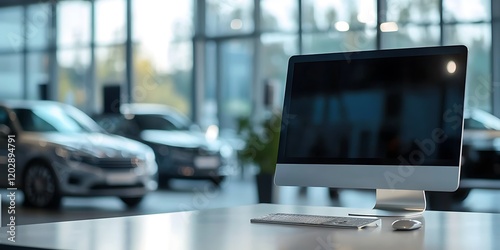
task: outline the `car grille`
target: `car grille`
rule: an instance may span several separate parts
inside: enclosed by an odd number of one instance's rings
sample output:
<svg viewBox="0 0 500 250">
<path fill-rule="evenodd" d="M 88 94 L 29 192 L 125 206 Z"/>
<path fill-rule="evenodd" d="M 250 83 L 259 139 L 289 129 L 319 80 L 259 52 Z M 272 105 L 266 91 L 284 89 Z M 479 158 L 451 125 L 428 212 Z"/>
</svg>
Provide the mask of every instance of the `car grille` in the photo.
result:
<svg viewBox="0 0 500 250">
<path fill-rule="evenodd" d="M 218 155 L 218 152 L 214 152 L 210 151 L 200 148 L 194 148 L 190 149 L 186 148 L 175 148 L 177 149 L 171 151 L 171 155 L 173 159 L 178 160 L 191 160 L 198 156 L 211 156 Z"/>
<path fill-rule="evenodd" d="M 217 155 L 218 153 L 217 151 L 213 152 L 215 151 L 209 151 L 205 149 L 201 148 L 197 148 L 199 149 L 196 149 L 198 155 L 201 156 L 208 156 Z"/>
<path fill-rule="evenodd" d="M 110 170 L 118 170 L 131 169 L 137 167 L 139 162 L 137 159 L 132 158 L 132 159 L 128 158 L 124 159 L 105 158 L 103 159 L 99 159 L 94 162 L 90 163 L 94 166 L 105 169 Z"/>
</svg>

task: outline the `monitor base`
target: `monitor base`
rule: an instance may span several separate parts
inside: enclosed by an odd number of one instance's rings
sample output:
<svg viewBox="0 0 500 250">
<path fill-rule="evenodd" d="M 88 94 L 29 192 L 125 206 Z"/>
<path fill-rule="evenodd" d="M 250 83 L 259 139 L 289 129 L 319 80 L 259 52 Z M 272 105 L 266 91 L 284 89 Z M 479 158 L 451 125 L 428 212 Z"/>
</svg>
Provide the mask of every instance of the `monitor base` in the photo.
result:
<svg viewBox="0 0 500 250">
<path fill-rule="evenodd" d="M 426 207 L 425 191 L 421 190 L 406 190 L 384 189 L 376 189 L 376 203 L 373 209 L 362 213 L 351 213 L 348 215 L 357 216 L 364 216 L 387 217 L 409 217 L 421 215 L 425 211 Z"/>
</svg>

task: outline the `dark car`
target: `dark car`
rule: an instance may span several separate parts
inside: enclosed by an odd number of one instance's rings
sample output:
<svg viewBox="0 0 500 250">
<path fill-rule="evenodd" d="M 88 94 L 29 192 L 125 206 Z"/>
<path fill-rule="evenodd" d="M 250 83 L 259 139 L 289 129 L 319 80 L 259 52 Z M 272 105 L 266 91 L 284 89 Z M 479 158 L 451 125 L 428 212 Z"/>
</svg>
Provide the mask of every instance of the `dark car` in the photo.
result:
<svg viewBox="0 0 500 250">
<path fill-rule="evenodd" d="M 471 189 L 477 188 L 500 189 L 500 119 L 489 113 L 479 109 L 468 109 L 464 111 L 464 131 L 463 138 L 462 159 L 460 187 L 452 196 L 453 201 L 463 201 L 468 195 Z"/>
<path fill-rule="evenodd" d="M 109 132 L 124 136 L 145 143 L 154 150 L 158 166 L 160 184 L 167 186 L 170 179 L 174 178 L 201 179 L 208 179 L 218 186 L 234 169 L 236 163 L 234 150 L 231 146 L 218 138 L 218 128 L 210 127 L 205 133 L 188 118 L 177 111 L 164 105 L 148 104 L 124 104 L 120 109 L 122 114 L 116 115 L 102 115 L 95 118 L 98 123 Z"/>
<path fill-rule="evenodd" d="M 464 122 L 464 129 L 463 150 L 464 160 L 463 165 L 462 178 L 500 179 L 500 119 L 493 115 L 484 111 L 477 109 L 473 109 L 465 111 Z"/>
<path fill-rule="evenodd" d="M 62 196 L 116 196 L 129 206 L 137 206 L 147 193 L 157 188 L 157 166 L 152 149 L 141 143 L 122 137 L 108 134 L 89 117 L 79 110 L 69 105 L 48 101 L 1 101 L 0 106 L 0 167 L 1 171 L 0 186 L 5 187 L 18 187 L 23 189 L 25 204 L 37 207 L 54 207 L 59 205 Z"/>
</svg>

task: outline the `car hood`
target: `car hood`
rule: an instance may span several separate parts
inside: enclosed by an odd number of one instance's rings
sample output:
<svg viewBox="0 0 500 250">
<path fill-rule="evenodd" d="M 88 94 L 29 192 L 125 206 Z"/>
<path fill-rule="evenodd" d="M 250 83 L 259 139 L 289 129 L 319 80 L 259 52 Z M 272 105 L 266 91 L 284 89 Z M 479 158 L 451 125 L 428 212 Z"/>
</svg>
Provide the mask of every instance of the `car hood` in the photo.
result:
<svg viewBox="0 0 500 250">
<path fill-rule="evenodd" d="M 73 133 L 69 134 L 59 133 L 54 133 L 27 133 L 23 136 L 23 140 L 28 143 L 36 143 L 43 147 L 43 144 L 49 144 L 58 146 L 62 146 L 66 148 L 82 151 L 100 158 L 103 157 L 134 157 L 140 154 L 145 154 L 150 148 L 139 142 L 119 136 L 100 133 Z"/>
<path fill-rule="evenodd" d="M 153 130 L 146 130 L 141 132 L 140 136 L 142 140 L 153 143 L 166 145 L 175 147 L 192 148 L 197 148 L 202 147 L 206 148 L 210 150 L 217 150 L 221 145 L 221 141 L 217 140 L 210 141 L 206 139 L 204 134 L 199 132 L 189 131 L 175 131 Z"/>
</svg>

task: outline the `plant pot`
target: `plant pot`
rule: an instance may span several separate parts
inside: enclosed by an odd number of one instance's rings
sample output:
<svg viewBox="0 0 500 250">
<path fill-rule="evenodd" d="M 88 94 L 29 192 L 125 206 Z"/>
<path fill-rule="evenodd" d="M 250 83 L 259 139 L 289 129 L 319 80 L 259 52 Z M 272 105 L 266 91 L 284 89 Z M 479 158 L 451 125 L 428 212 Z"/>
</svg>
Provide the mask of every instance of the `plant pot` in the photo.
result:
<svg viewBox="0 0 500 250">
<path fill-rule="evenodd" d="M 256 183 L 257 187 L 258 199 L 259 203 L 272 203 L 273 193 L 274 179 L 274 175 L 272 174 L 257 174 L 256 177 Z"/>
</svg>

